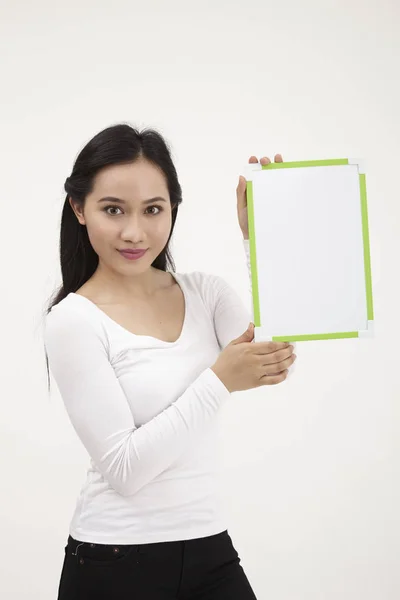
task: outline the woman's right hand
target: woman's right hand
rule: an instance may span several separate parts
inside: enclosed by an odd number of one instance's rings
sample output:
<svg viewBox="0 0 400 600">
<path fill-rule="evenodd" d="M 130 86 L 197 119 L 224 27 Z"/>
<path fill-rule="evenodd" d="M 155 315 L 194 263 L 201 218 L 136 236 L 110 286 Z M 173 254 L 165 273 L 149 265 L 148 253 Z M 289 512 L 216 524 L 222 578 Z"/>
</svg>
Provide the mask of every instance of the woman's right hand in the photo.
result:
<svg viewBox="0 0 400 600">
<path fill-rule="evenodd" d="M 251 323 L 247 331 L 238 338 L 230 342 L 220 354 L 217 360 L 211 368 L 230 392 L 246 390 L 267 385 L 275 385 L 284 381 L 287 377 L 289 367 L 295 362 L 297 356 L 293 354 L 293 346 L 282 342 L 252 342 L 254 335 L 254 325 Z"/>
</svg>

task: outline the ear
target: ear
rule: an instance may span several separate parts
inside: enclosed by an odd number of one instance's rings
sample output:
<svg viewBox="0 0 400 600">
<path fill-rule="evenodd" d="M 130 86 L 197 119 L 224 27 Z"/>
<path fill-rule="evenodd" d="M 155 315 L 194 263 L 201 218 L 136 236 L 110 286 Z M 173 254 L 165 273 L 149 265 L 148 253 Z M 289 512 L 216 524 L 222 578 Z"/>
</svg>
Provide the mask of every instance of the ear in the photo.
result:
<svg viewBox="0 0 400 600">
<path fill-rule="evenodd" d="M 69 201 L 70 205 L 78 220 L 81 225 L 85 225 L 86 224 L 85 219 L 83 213 L 83 208 L 80 204 L 76 203 L 74 203 L 71 197 L 69 197 Z"/>
</svg>

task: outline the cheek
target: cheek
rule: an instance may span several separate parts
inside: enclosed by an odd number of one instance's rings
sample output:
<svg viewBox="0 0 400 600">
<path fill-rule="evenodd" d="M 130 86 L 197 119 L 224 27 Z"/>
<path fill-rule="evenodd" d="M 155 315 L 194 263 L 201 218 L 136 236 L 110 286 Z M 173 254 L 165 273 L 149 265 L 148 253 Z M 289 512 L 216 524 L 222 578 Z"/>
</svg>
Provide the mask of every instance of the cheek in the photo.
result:
<svg viewBox="0 0 400 600">
<path fill-rule="evenodd" d="M 109 238 L 113 237 L 112 228 L 105 223 L 104 220 L 98 219 L 99 220 L 93 219 L 87 226 L 88 236 L 92 246 L 97 253 L 99 253 L 98 250 L 107 245 Z"/>
<path fill-rule="evenodd" d="M 171 214 L 167 214 L 159 218 L 155 224 L 151 228 L 152 235 L 161 238 L 168 238 L 171 229 L 172 221 Z"/>
<path fill-rule="evenodd" d="M 97 254 L 102 253 L 110 244 L 115 242 L 116 237 L 120 234 L 117 218 L 115 224 L 100 218 L 91 220 L 87 227 L 89 239 L 93 247 Z M 158 218 L 151 219 L 150 217 L 142 223 L 143 231 L 145 231 L 149 239 L 159 240 L 159 244 L 164 244 L 169 236 L 172 224 L 172 214 L 165 212 Z"/>
</svg>

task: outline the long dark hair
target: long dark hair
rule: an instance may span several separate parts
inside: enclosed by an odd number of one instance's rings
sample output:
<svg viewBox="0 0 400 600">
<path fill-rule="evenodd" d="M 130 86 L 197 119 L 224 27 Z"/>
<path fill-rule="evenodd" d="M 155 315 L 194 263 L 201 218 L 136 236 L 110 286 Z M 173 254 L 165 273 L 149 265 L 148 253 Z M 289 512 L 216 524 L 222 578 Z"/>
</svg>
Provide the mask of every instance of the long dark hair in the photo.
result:
<svg viewBox="0 0 400 600">
<path fill-rule="evenodd" d="M 127 124 L 117 124 L 101 131 L 92 138 L 79 153 L 74 163 L 71 175 L 65 181 L 64 188 L 67 195 L 62 210 L 59 247 L 62 278 L 62 284 L 52 295 L 45 311 L 45 315 L 71 292 L 76 292 L 96 271 L 98 264 L 98 257 L 90 242 L 86 227 L 80 224 L 69 202 L 69 198 L 83 208 L 87 194 L 92 192 L 95 175 L 103 168 L 107 166 L 134 162 L 140 158 L 144 158 L 162 170 L 166 177 L 172 209 L 172 226 L 168 240 L 163 250 L 152 263 L 153 267 L 163 271 L 170 269 L 175 272 L 175 265 L 169 249 L 169 243 L 173 233 L 179 206 L 182 201 L 182 192 L 169 146 L 160 133 L 153 129 L 147 128 L 140 131 Z M 45 348 L 48 382 L 48 390 L 50 390 L 50 382 L 48 356 Z"/>
</svg>

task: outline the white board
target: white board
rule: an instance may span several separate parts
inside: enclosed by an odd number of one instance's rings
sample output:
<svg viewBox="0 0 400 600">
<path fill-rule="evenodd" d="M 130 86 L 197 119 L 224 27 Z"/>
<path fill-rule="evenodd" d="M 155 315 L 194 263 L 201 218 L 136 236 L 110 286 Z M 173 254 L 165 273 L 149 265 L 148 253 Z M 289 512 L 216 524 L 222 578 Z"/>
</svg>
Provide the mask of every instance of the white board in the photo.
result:
<svg viewBox="0 0 400 600">
<path fill-rule="evenodd" d="M 255 336 L 255 340 L 299 341 L 359 337 L 372 334 L 373 308 L 365 173 L 361 161 L 345 159 L 330 160 L 289 163 L 272 163 L 264 167 L 258 163 L 247 166 L 247 196 Z"/>
</svg>

